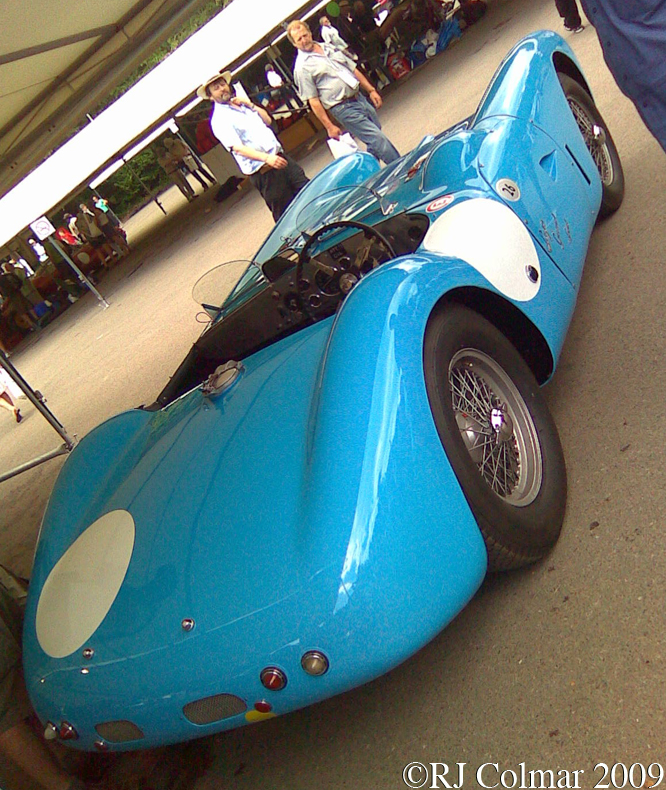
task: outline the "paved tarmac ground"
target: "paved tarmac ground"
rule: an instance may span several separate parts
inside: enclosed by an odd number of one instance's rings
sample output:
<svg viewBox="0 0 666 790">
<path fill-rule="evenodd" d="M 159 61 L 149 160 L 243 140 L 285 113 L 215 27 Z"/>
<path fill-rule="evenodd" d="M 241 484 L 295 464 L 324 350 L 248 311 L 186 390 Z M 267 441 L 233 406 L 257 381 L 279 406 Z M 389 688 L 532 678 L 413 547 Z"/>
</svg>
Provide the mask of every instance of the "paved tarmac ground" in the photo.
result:
<svg viewBox="0 0 666 790">
<path fill-rule="evenodd" d="M 527 570 L 491 577 L 454 623 L 408 662 L 367 686 L 299 712 L 199 742 L 191 759 L 181 746 L 167 750 L 161 765 L 195 764 L 208 752 L 207 770 L 195 782 L 196 789 L 402 788 L 402 770 L 410 762 L 465 763 L 463 787 L 479 787 L 474 773 L 482 763 L 497 763 L 500 770 L 521 770 L 552 770 L 563 786 L 591 788 L 605 776 L 597 764 L 666 763 L 665 717 L 666 677 L 664 588 L 666 559 L 662 546 L 666 506 L 663 452 L 666 445 L 665 390 L 666 281 L 664 277 L 666 157 L 607 72 L 592 27 L 578 35 L 564 34 L 580 59 L 599 106 L 614 135 L 625 168 L 626 194 L 621 211 L 599 225 L 592 239 L 578 305 L 557 373 L 545 392 L 561 434 L 570 475 L 568 509 L 561 541 L 546 561 Z M 65 426 L 80 436 L 121 409 L 152 401 L 200 331 L 190 291 L 198 276 L 224 260 L 251 257 L 272 225 L 270 214 L 252 190 L 217 205 L 209 192 L 190 206 L 173 190 L 166 196 L 170 215 L 160 223 L 156 207 L 145 210 L 127 225 L 134 251 L 99 287 L 112 306 L 102 311 L 88 295 L 12 358 L 32 385 L 42 391 Z M 490 0 L 488 14 L 453 47 L 413 74 L 387 96 L 380 115 L 386 132 L 404 153 L 427 133 L 439 131 L 473 112 L 500 59 L 521 36 L 541 27 L 564 32 L 552 0 Z M 61 461 L 52 462 L 1 486 L 0 560 L 28 573 L 41 513 Z M 58 444 L 58 437 L 30 410 L 20 427 L 0 414 L 0 461 L 3 469 Z M 148 757 L 128 756 L 115 766 L 115 779 L 138 777 Z M 322 144 L 301 160 L 311 176 L 330 160 Z M 481 777 L 488 786 L 511 787 L 512 777 L 489 767 Z M 557 770 L 585 771 L 568 779 Z M 180 787 L 195 784 L 182 773 Z"/>
</svg>

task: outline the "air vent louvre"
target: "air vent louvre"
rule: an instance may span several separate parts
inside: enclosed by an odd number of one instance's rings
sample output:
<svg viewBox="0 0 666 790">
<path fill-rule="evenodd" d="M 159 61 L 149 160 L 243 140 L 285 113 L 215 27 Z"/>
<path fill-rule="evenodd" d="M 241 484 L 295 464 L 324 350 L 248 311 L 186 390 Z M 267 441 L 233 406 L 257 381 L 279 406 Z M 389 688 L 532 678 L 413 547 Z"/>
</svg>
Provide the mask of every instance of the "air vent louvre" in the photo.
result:
<svg viewBox="0 0 666 790">
<path fill-rule="evenodd" d="M 139 740 L 144 738 L 144 733 L 139 727 L 130 721 L 126 720 L 117 720 L 98 724 L 95 728 L 98 734 L 107 741 L 113 743 L 120 743 Z"/>
<path fill-rule="evenodd" d="M 239 697 L 229 694 L 218 694 L 191 702 L 184 706 L 183 713 L 190 722 L 199 725 L 209 724 L 218 721 L 243 713 L 247 708 L 246 703 Z"/>
</svg>

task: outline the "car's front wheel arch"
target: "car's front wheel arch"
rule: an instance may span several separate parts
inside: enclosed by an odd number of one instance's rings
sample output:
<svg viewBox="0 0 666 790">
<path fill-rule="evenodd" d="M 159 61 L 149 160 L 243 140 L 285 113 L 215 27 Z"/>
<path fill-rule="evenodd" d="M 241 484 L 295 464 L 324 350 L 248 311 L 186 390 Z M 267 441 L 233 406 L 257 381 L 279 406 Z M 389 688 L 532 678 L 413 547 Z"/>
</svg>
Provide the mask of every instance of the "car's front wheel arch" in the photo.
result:
<svg viewBox="0 0 666 790">
<path fill-rule="evenodd" d="M 440 299 L 433 310 L 433 314 L 449 305 L 460 305 L 468 307 L 491 323 L 511 342 L 530 369 L 538 383 L 542 385 L 548 381 L 553 374 L 555 365 L 553 354 L 544 336 L 531 320 L 511 302 L 495 292 L 480 287 L 468 286 L 452 290 Z"/>
<path fill-rule="evenodd" d="M 558 539 L 564 516 L 566 497 L 566 469 L 557 430 L 536 380 L 515 347 L 493 324 L 466 306 L 444 302 L 431 314 L 426 330 L 423 352 L 425 382 L 434 422 L 445 452 L 482 533 L 487 547 L 489 570 L 500 570 L 523 566 L 543 557 Z"/>
</svg>

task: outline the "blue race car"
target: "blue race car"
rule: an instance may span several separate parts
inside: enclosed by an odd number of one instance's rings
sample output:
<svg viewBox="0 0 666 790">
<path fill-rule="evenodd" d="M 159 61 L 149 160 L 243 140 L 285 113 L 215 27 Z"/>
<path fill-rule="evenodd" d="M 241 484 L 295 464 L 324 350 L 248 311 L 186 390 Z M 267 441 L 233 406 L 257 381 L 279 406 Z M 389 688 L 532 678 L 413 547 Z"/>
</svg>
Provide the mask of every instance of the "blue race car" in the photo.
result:
<svg viewBox="0 0 666 790">
<path fill-rule="evenodd" d="M 575 304 L 590 235 L 599 215 L 615 211 L 623 198 L 623 175 L 617 151 L 572 52 L 557 34 L 540 31 L 521 41 L 504 60 L 472 117 L 435 137 L 427 136 L 413 151 L 383 170 L 369 154 L 357 153 L 330 163 L 294 200 L 226 299 L 220 297 L 218 267 L 194 288 L 211 320 L 154 404 L 121 414 L 96 428 L 71 453 L 52 492 L 36 554 L 24 629 L 25 677 L 46 734 L 84 750 L 138 749 L 190 739 L 288 712 L 367 682 L 407 659 L 441 631 L 475 594 L 487 571 L 519 567 L 543 557 L 558 539 L 565 511 L 566 473 L 560 441 L 539 388 L 553 375 Z"/>
</svg>

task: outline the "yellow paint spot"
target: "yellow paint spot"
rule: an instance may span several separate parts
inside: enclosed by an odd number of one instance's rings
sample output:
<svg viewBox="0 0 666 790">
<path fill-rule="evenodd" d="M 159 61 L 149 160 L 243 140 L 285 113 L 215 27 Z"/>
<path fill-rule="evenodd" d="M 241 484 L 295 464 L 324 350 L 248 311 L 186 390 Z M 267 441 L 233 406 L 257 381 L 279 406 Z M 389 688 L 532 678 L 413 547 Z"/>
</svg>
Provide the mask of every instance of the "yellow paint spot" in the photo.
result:
<svg viewBox="0 0 666 790">
<path fill-rule="evenodd" d="M 263 713 L 253 709 L 246 712 L 245 717 L 249 723 L 253 723 L 261 721 L 272 718 L 276 716 L 276 714 L 272 712 Z"/>
</svg>

